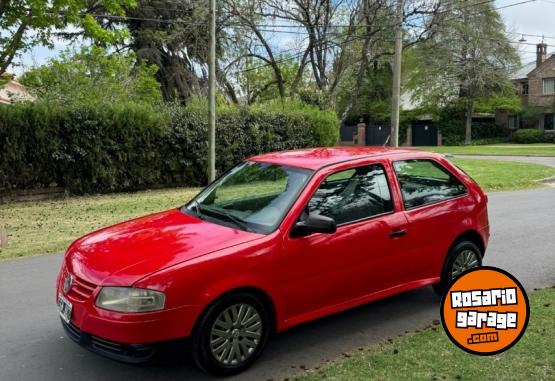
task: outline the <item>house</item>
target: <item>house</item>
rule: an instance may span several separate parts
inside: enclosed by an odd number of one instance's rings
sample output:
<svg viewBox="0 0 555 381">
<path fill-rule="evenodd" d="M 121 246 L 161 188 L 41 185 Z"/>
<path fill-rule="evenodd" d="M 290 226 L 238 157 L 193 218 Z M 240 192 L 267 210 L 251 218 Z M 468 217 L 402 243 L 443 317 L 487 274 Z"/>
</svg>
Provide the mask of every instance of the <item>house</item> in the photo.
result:
<svg viewBox="0 0 555 381">
<path fill-rule="evenodd" d="M 15 100 L 29 100 L 33 99 L 32 97 L 26 89 L 22 84 L 15 80 L 15 74 L 9 73 L 2 73 L 2 80 L 0 83 L 0 104 L 11 104 Z"/>
<path fill-rule="evenodd" d="M 387 121 L 382 123 L 370 120 L 367 124 L 362 118 L 358 124 L 342 124 L 340 128 L 340 137 L 342 145 L 361 145 L 376 146 L 388 144 L 390 138 L 391 130 L 390 125 Z M 441 129 L 434 121 L 432 115 L 424 113 L 416 115 L 407 127 L 404 141 L 398 143 L 403 146 L 441 146 L 443 143 L 443 137 Z M 420 109 L 420 104 L 414 100 L 414 95 L 412 91 L 408 90 L 402 93 L 400 99 L 400 106 L 402 111 L 414 111 Z M 472 123 L 479 123 L 494 124 L 496 121 L 496 114 L 492 113 L 482 113 L 474 112 L 472 115 Z"/>
<path fill-rule="evenodd" d="M 547 50 L 547 44 L 542 42 L 536 46 L 536 61 L 528 63 L 514 73 L 512 80 L 520 97 L 523 109 L 534 110 L 537 115 L 531 120 L 523 120 L 522 115 L 499 112 L 496 119 L 498 124 L 505 126 L 511 129 L 524 128 L 537 128 L 544 131 L 554 131 L 555 93 L 555 54 L 548 55 Z"/>
</svg>

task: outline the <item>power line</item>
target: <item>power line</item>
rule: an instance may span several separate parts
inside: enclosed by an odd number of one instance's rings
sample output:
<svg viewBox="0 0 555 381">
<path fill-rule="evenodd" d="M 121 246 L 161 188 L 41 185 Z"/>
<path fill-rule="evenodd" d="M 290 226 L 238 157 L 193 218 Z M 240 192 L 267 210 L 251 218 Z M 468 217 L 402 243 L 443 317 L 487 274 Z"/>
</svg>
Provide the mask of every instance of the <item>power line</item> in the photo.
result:
<svg viewBox="0 0 555 381">
<path fill-rule="evenodd" d="M 125 21 L 146 21 L 171 24 L 174 23 L 181 24 L 185 24 L 193 26 L 208 26 L 207 22 L 190 22 L 186 20 L 172 19 L 155 18 L 132 16 L 124 16 L 107 14 L 89 13 L 83 13 L 82 16 L 87 15 L 98 18 L 104 18 Z M 367 27 L 363 25 L 335 24 L 313 24 L 311 25 L 316 27 L 339 28 L 346 28 L 350 27 L 361 28 Z M 285 24 L 281 25 L 271 24 L 255 24 L 254 27 L 265 27 L 288 28 L 304 28 L 304 25 L 299 25 Z M 460 9 L 471 8 L 480 5 L 494 2 L 496 0 L 485 0 L 480 2 L 471 4 Z M 159 10 L 178 11 L 182 9 L 160 8 L 147 5 L 140 8 L 145 7 Z M 450 11 L 453 9 L 446 9 L 437 12 L 434 14 L 442 14 Z M 224 26 L 245 26 L 242 24 L 224 24 Z M 535 0 L 527 0 L 517 4 L 537 1 Z M 448 4 L 453 4 L 455 0 L 452 0 L 451 3 L 445 3 Z M 395 27 L 396 23 L 389 26 Z M 497 9 L 506 8 L 504 7 L 494 8 Z M 235 16 L 232 14 L 227 14 L 230 16 Z"/>
<path fill-rule="evenodd" d="M 514 34 L 523 36 L 536 37 L 544 39 L 555 39 L 555 36 L 550 36 L 533 34 L 517 32 L 511 32 L 511 34 Z"/>
<path fill-rule="evenodd" d="M 276 64 L 282 63 L 287 61 L 297 59 L 304 55 L 304 52 L 300 52 L 300 53 L 274 61 L 273 63 L 269 63 L 263 64 L 243 70 L 236 71 L 230 74 L 233 75 L 242 74 L 248 72 Z M 507 8 L 529 3 L 536 1 L 537 0 L 526 0 L 519 2 L 515 3 L 506 5 L 501 7 L 493 8 L 495 10 L 503 8 Z M 358 40 L 359 41 L 365 38 L 367 36 L 363 35 L 350 40 L 344 41 L 340 44 L 349 44 Z M 476 6 L 493 2 L 494 0 L 486 0 L 478 3 L 472 4 L 472 6 L 463 8 L 463 9 L 475 7 Z M 313 49 L 318 52 L 321 52 L 330 48 L 326 46 L 319 49 Z M 531 43 L 526 43 L 529 45 L 536 45 Z M 508 41 L 514 43 L 519 43 L 514 41 Z M 498 41 L 497 39 L 489 39 L 491 40 Z M 444 14 L 447 11 L 443 11 Z"/>
</svg>

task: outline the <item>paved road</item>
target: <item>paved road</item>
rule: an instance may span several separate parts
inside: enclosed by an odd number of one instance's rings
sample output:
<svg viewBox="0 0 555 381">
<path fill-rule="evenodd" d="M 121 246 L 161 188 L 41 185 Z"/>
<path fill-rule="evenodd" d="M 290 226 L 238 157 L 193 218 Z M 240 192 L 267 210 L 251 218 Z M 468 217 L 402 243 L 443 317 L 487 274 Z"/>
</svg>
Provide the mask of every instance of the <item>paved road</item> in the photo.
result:
<svg viewBox="0 0 555 381">
<path fill-rule="evenodd" d="M 61 260 L 59 254 L 0 263 L 0 380 L 99 380 L 206 380 L 211 379 L 195 370 L 185 356 L 169 363 L 143 367 L 120 364 L 87 352 L 65 337 L 55 312 L 53 282 Z M 439 301 L 429 287 L 405 294 L 298 327 L 275 338 L 257 364 L 247 372 L 232 379 L 235 380 L 280 380 L 307 367 L 313 368 L 346 352 L 423 327 L 438 317 Z M 527 191 L 490 194 L 490 218 L 492 226 L 492 237 L 485 263 L 507 269 L 520 279 L 528 290 L 555 284 L 555 188 Z"/>
<path fill-rule="evenodd" d="M 455 157 L 460 158 L 478 159 L 489 160 L 512 161 L 530 163 L 540 164 L 548 166 L 555 167 L 555 157 L 545 157 L 523 156 L 505 156 L 483 155 L 468 155 L 454 154 Z"/>
</svg>

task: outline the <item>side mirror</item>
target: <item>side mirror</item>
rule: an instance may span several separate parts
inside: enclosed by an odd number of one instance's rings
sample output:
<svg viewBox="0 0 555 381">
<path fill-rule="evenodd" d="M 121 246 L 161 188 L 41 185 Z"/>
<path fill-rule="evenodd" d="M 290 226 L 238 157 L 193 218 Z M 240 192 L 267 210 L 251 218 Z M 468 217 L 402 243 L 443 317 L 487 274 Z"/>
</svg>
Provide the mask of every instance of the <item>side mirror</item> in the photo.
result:
<svg viewBox="0 0 555 381">
<path fill-rule="evenodd" d="M 336 221 L 332 218 L 316 214 L 309 214 L 305 220 L 297 222 L 294 227 L 291 234 L 292 237 L 300 237 L 309 235 L 313 233 L 318 233 L 331 234 L 336 232 Z"/>
</svg>

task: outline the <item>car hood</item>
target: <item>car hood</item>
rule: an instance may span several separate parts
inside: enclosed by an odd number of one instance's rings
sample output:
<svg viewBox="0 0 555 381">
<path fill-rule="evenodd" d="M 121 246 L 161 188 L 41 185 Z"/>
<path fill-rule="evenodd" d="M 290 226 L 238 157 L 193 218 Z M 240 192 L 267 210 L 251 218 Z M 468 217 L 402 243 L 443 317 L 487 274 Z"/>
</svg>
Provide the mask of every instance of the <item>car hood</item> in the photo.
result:
<svg viewBox="0 0 555 381">
<path fill-rule="evenodd" d="M 187 215 L 176 209 L 142 217 L 99 230 L 80 238 L 71 245 L 66 254 L 65 263 L 70 272 L 87 281 L 99 285 L 116 285 L 129 286 L 144 277 L 159 270 L 203 255 L 262 237 L 263 235 L 234 229 L 209 222 Z"/>
</svg>

